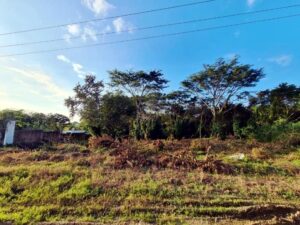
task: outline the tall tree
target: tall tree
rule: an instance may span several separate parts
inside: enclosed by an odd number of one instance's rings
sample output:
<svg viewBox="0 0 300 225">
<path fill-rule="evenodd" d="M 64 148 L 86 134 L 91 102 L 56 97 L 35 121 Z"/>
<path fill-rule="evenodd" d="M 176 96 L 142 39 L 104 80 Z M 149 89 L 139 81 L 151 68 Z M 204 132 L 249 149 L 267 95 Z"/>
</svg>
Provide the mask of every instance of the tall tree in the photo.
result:
<svg viewBox="0 0 300 225">
<path fill-rule="evenodd" d="M 61 114 L 49 114 L 47 117 L 47 128 L 48 130 L 57 131 L 61 131 L 70 124 L 70 119 L 67 117 Z"/>
<path fill-rule="evenodd" d="M 211 111 L 213 118 L 213 124 L 218 123 L 231 102 L 235 102 L 242 99 L 249 94 L 244 88 L 254 87 L 259 80 L 264 77 L 263 69 L 253 69 L 251 65 L 245 64 L 240 64 L 237 58 L 227 61 L 222 58 L 212 65 L 204 65 L 204 70 L 192 75 L 186 80 L 181 83 L 185 88 L 185 89 L 195 95 L 199 101 L 203 104 Z"/>
<path fill-rule="evenodd" d="M 163 74 L 159 71 L 150 71 L 149 73 L 142 71 L 136 71 L 138 72 L 131 71 L 125 72 L 114 70 L 109 72 L 111 81 L 110 85 L 119 89 L 126 93 L 130 94 L 134 101 L 136 106 L 137 112 L 136 118 L 139 120 L 144 118 L 146 114 L 146 104 L 149 100 L 151 96 L 158 96 L 154 94 L 158 94 L 165 88 L 168 81 L 163 78 Z"/>
<path fill-rule="evenodd" d="M 101 94 L 103 90 L 104 86 L 103 81 L 96 81 L 96 77 L 92 75 L 85 76 L 85 82 L 83 85 L 79 84 L 73 89 L 75 93 L 75 97 L 70 97 L 65 100 L 65 105 L 69 108 L 71 116 L 79 115 L 83 123 L 85 123 L 92 134 L 97 135 L 101 135 L 101 122 L 100 118 L 101 98 Z"/>
<path fill-rule="evenodd" d="M 267 89 L 258 93 L 257 96 L 250 99 L 250 104 L 256 113 L 257 118 L 257 122 L 261 121 L 261 123 L 267 122 L 272 123 L 276 120 L 280 119 L 284 119 L 294 121 L 300 120 L 300 88 L 292 84 L 290 85 L 286 83 L 282 83 L 277 87 L 271 90 Z"/>
<path fill-rule="evenodd" d="M 102 100 L 101 113 L 101 124 L 103 128 L 103 133 L 104 133 L 113 137 L 120 137 L 124 136 L 129 135 L 129 131 L 132 119 L 134 119 L 136 110 L 133 101 L 129 97 L 122 95 L 118 93 L 108 93 L 103 96 Z"/>
</svg>

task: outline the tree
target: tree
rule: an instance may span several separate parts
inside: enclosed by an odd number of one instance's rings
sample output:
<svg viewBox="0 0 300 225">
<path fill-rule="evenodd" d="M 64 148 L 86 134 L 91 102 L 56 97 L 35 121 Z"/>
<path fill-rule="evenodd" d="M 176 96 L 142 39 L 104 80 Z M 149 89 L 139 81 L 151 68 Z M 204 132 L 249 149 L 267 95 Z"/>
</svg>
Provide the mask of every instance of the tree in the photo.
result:
<svg viewBox="0 0 300 225">
<path fill-rule="evenodd" d="M 47 117 L 47 124 L 46 129 L 53 131 L 61 131 L 70 124 L 70 119 L 67 117 L 61 114 L 49 114 Z"/>
<path fill-rule="evenodd" d="M 272 123 L 277 120 L 282 119 L 290 120 L 291 121 L 295 121 L 300 120 L 300 88 L 295 85 L 290 85 L 286 83 L 282 83 L 277 87 L 271 90 L 267 89 L 258 93 L 257 96 L 250 99 L 250 106 L 255 110 L 256 114 L 258 120 L 265 123 L 265 122 Z"/>
<path fill-rule="evenodd" d="M 108 93 L 103 96 L 102 101 L 101 110 L 101 124 L 103 129 L 103 133 L 104 133 L 113 137 L 120 137 L 128 135 L 131 122 L 134 119 L 136 110 L 133 102 L 130 98 L 119 93 L 113 94 L 115 93 Z"/>
<path fill-rule="evenodd" d="M 244 90 L 245 88 L 254 87 L 259 80 L 264 77 L 263 69 L 253 69 L 251 65 L 239 63 L 237 58 L 227 61 L 222 58 L 212 65 L 204 65 L 204 70 L 192 75 L 186 80 L 182 82 L 183 87 L 188 91 L 196 96 L 199 101 L 203 104 L 211 111 L 213 118 L 213 126 L 217 133 L 222 129 L 222 123 L 221 125 L 222 118 L 230 103 L 238 101 L 250 94 Z"/>
<path fill-rule="evenodd" d="M 21 129 L 31 127 L 32 122 L 32 118 L 29 114 L 24 112 L 24 110 L 10 110 L 8 109 L 0 111 L 0 126 L 5 129 L 7 121 L 11 120 L 15 120 L 16 122 L 16 127 L 17 129 Z"/>
<path fill-rule="evenodd" d="M 103 90 L 104 86 L 103 81 L 96 81 L 96 77 L 92 75 L 85 76 L 85 83 L 82 85 L 78 84 L 74 89 L 75 95 L 74 97 L 70 97 L 65 100 L 65 104 L 69 109 L 72 117 L 78 114 L 81 118 L 82 122 L 87 125 L 87 127 L 92 134 L 97 135 L 101 135 L 101 122 L 100 118 L 101 100 L 101 94 Z"/>
<path fill-rule="evenodd" d="M 146 114 L 146 103 L 150 100 L 149 96 L 155 96 L 156 93 L 159 93 L 165 88 L 168 81 L 163 78 L 163 74 L 159 71 L 151 71 L 147 73 L 143 71 L 136 71 L 138 72 L 131 71 L 125 72 L 114 70 L 109 72 L 111 81 L 110 85 L 119 89 L 131 95 L 135 103 L 137 112 L 136 116 L 137 120 L 143 119 Z"/>
</svg>

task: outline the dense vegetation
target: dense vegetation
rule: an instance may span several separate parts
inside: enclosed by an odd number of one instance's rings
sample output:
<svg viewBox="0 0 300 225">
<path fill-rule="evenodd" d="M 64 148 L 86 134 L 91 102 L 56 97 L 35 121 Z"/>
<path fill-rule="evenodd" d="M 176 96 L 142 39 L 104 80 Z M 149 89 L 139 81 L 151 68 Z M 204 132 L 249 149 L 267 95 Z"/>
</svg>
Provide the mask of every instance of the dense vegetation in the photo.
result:
<svg viewBox="0 0 300 225">
<path fill-rule="evenodd" d="M 101 81 L 97 81 L 95 76 L 90 75 L 86 76 L 84 84 L 78 84 L 74 89 L 75 95 L 65 100 L 65 104 L 70 110 L 71 116 L 80 115 L 80 124 L 70 124 L 69 119 L 61 115 L 27 114 L 22 111 L 15 111 L 7 110 L 0 112 L 0 124 L 11 118 L 16 119 L 18 128 L 24 128 L 29 127 L 50 130 L 61 130 L 66 127 L 80 128 L 88 130 L 92 134 L 97 136 L 108 135 L 114 138 L 121 138 L 130 136 L 136 139 L 149 139 L 215 137 L 223 139 L 230 135 L 239 138 L 253 138 L 263 141 L 271 141 L 286 138 L 291 138 L 300 131 L 300 87 L 292 84 L 283 83 L 271 90 L 264 90 L 253 94 L 249 88 L 253 88 L 265 75 L 262 69 L 256 69 L 247 64 L 241 64 L 237 58 L 228 61 L 221 59 L 211 65 L 205 65 L 203 70 L 192 75 L 182 82 L 182 89 L 165 94 L 164 90 L 167 86 L 168 82 L 161 71 L 132 71 L 124 72 L 116 70 L 109 72 L 110 77 L 109 92 L 104 93 L 105 84 Z"/>
</svg>

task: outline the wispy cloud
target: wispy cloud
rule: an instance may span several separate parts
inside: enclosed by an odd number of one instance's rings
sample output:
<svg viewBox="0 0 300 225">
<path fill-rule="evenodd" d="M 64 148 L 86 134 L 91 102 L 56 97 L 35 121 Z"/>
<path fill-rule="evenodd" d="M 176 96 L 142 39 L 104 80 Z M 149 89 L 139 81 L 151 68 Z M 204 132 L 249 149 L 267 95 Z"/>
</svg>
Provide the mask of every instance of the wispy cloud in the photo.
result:
<svg viewBox="0 0 300 225">
<path fill-rule="evenodd" d="M 7 108 L 16 109 L 22 109 L 32 111 L 48 113 L 61 113 L 67 115 L 68 113 L 67 109 L 64 105 L 64 99 L 72 94 L 72 89 L 60 84 L 55 78 L 54 74 L 50 74 L 46 72 L 38 66 L 29 66 L 24 64 L 18 60 L 14 59 L 0 59 L 0 74 L 4 74 L 0 78 L 0 108 L 3 109 Z"/>
<path fill-rule="evenodd" d="M 62 55 L 58 55 L 57 58 L 59 60 L 67 63 L 71 63 L 71 62 L 66 56 Z"/>
<path fill-rule="evenodd" d="M 81 29 L 80 25 L 76 24 L 71 24 L 73 25 L 68 25 L 67 28 L 68 33 L 73 36 L 77 36 L 81 33 Z"/>
<path fill-rule="evenodd" d="M 96 29 L 93 28 L 91 24 L 81 27 L 80 25 L 74 24 L 73 25 L 69 25 L 66 27 L 67 33 L 63 35 L 64 40 L 68 43 L 72 43 L 71 42 L 72 37 L 76 37 L 75 38 L 79 37 L 85 42 L 90 39 L 91 40 L 96 41 L 98 40 L 97 35 Z"/>
<path fill-rule="evenodd" d="M 83 70 L 84 68 L 81 64 L 77 63 L 74 62 L 65 56 L 63 55 L 58 55 L 57 58 L 59 60 L 70 65 L 71 65 L 71 66 L 73 70 L 77 75 L 79 78 L 83 78 L 88 74 L 92 73 L 93 72 L 88 72 Z"/>
<path fill-rule="evenodd" d="M 82 35 L 81 36 L 84 41 L 86 41 L 90 38 L 91 40 L 96 41 L 98 40 L 96 30 L 94 28 L 90 27 L 85 27 Z"/>
<path fill-rule="evenodd" d="M 31 69 L 27 68 L 21 68 L 10 66 L 1 67 L 8 71 L 12 72 L 17 75 L 20 76 L 24 77 L 28 79 L 32 82 L 34 82 L 40 85 L 44 88 L 44 90 L 51 94 L 54 97 L 66 97 L 70 94 L 62 88 L 55 84 L 50 75 L 48 75 L 44 72 Z"/>
<path fill-rule="evenodd" d="M 108 1 L 104 0 L 82 0 L 83 5 L 85 6 L 92 11 L 95 15 L 99 16 L 103 16 L 107 15 L 108 12 L 114 8 L 115 8 L 114 5 L 110 4 Z"/>
<path fill-rule="evenodd" d="M 120 17 L 118 18 L 113 21 L 113 25 L 116 32 L 119 33 L 123 31 L 127 31 L 131 32 L 131 30 L 135 27 L 132 24 L 124 20 L 124 19 Z"/>
<path fill-rule="evenodd" d="M 280 66 L 281 66 L 285 67 L 290 65 L 293 59 L 294 58 L 290 55 L 282 55 L 274 57 L 268 59 L 268 61 L 276 64 Z"/>
</svg>

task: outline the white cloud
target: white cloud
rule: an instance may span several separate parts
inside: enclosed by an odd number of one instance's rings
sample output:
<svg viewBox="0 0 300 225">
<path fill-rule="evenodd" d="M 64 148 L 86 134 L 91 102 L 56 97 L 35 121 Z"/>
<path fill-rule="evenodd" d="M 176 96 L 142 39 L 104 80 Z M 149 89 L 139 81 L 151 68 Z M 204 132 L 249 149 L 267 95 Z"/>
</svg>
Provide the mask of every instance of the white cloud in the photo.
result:
<svg viewBox="0 0 300 225">
<path fill-rule="evenodd" d="M 80 25 L 76 24 L 72 24 L 67 26 L 67 30 L 69 33 L 70 34 L 73 36 L 78 36 L 81 32 L 81 30 Z"/>
<path fill-rule="evenodd" d="M 82 0 L 82 3 L 89 9 L 96 14 L 96 15 L 101 16 L 107 15 L 108 11 L 109 11 L 115 7 L 107 1 L 105 0 Z"/>
<path fill-rule="evenodd" d="M 73 63 L 72 65 L 73 69 L 74 72 L 77 73 L 77 74 L 79 78 L 84 78 L 87 73 L 84 71 L 83 72 L 83 67 L 82 65 L 77 63 Z"/>
<path fill-rule="evenodd" d="M 113 19 L 113 24 L 114 28 L 117 33 L 122 33 L 120 32 L 126 31 L 130 32 L 134 29 L 133 25 L 125 21 L 123 18 L 120 17 L 118 18 L 114 20 Z"/>
<path fill-rule="evenodd" d="M 72 66 L 73 71 L 76 73 L 79 78 L 83 78 L 88 74 L 92 72 L 88 72 L 83 70 L 84 68 L 81 64 L 77 63 L 74 62 L 70 60 L 70 59 L 63 55 L 59 55 L 58 54 L 57 59 Z"/>
<path fill-rule="evenodd" d="M 76 38 L 80 36 L 83 41 L 87 41 L 89 39 L 95 41 L 97 41 L 98 40 L 97 35 L 97 33 L 95 29 L 89 25 L 82 27 L 79 26 L 81 25 L 72 24 L 74 25 L 68 25 L 66 28 L 66 29 L 68 33 L 63 35 L 64 40 L 68 43 L 71 43 L 72 36 Z"/>
<path fill-rule="evenodd" d="M 66 56 L 62 55 L 58 55 L 57 58 L 59 60 L 67 63 L 71 63 L 71 62 Z"/>
<path fill-rule="evenodd" d="M 53 74 L 47 73 L 41 69 L 36 67 L 26 65 L 17 60 L 0 60 L 0 72 L 3 76 L 0 75 L 0 108 L 4 109 L 8 108 L 13 109 L 21 109 L 38 112 L 49 113 L 59 113 L 68 115 L 68 111 L 64 104 L 64 99 L 67 97 L 72 95 L 72 89 L 62 84 L 55 80 Z"/>
<path fill-rule="evenodd" d="M 99 40 L 97 39 L 97 35 L 96 30 L 92 29 L 94 28 L 89 27 L 85 27 L 83 32 L 82 36 L 81 36 L 84 41 L 87 41 L 88 37 L 89 38 L 94 41 L 95 41 Z"/>
<path fill-rule="evenodd" d="M 256 0 L 247 0 L 247 4 L 250 8 L 251 7 L 256 3 Z"/>
<path fill-rule="evenodd" d="M 286 66 L 290 65 L 293 59 L 294 58 L 290 55 L 279 55 L 281 56 L 273 57 L 268 59 L 269 62 L 276 63 L 277 65 L 285 67 Z"/>
</svg>

